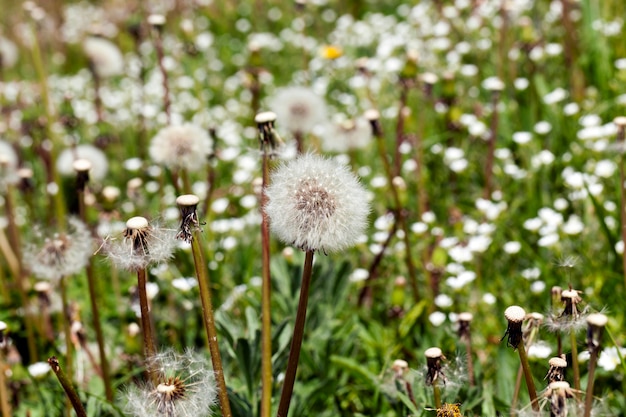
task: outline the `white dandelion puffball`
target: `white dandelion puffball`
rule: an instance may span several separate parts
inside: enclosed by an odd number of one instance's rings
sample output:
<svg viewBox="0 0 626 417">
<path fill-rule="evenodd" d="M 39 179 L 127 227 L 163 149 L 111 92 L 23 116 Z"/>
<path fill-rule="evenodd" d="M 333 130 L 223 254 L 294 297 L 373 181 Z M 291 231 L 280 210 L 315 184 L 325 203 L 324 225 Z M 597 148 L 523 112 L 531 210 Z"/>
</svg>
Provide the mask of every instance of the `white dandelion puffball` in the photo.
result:
<svg viewBox="0 0 626 417">
<path fill-rule="evenodd" d="M 150 145 L 149 152 L 151 157 L 156 163 L 164 165 L 168 168 L 174 170 L 184 168 L 190 171 L 198 171 L 207 164 L 212 145 L 212 141 L 207 131 L 193 124 L 184 124 L 177 126 L 169 126 L 160 130 L 152 140 Z"/>
<path fill-rule="evenodd" d="M 369 122 L 364 118 L 358 118 L 354 120 L 347 120 L 339 123 L 335 123 L 326 128 L 326 132 L 321 136 L 323 149 L 332 152 L 345 152 L 349 150 L 365 148 L 371 141 L 372 135 L 372 130 Z"/>
<path fill-rule="evenodd" d="M 287 87 L 279 90 L 270 100 L 269 107 L 277 116 L 277 125 L 281 129 L 285 129 L 293 133 L 299 132 L 306 133 L 312 130 L 316 125 L 326 121 L 326 105 L 324 99 L 308 88 L 304 87 Z"/>
<path fill-rule="evenodd" d="M 0 36 L 0 66 L 6 68 L 10 68 L 14 66 L 18 59 L 18 50 L 17 46 L 13 42 L 6 38 Z"/>
<path fill-rule="evenodd" d="M 83 144 L 84 145 L 79 145 L 74 148 L 70 148 L 63 150 L 57 159 L 57 169 L 60 174 L 66 176 L 76 175 L 73 166 L 73 161 L 80 159 L 85 159 L 91 163 L 91 168 L 89 172 L 90 179 L 97 182 L 102 181 L 106 176 L 108 172 L 108 161 L 106 156 L 103 151 L 93 145 Z"/>
<path fill-rule="evenodd" d="M 97 75 L 104 78 L 122 74 L 124 67 L 124 62 L 123 57 L 119 49 L 115 44 L 108 40 L 100 37 L 87 37 L 83 43 L 83 49 Z"/>
<path fill-rule="evenodd" d="M 367 225 L 367 219 L 370 209 L 366 192 L 355 175 L 346 166 L 313 154 L 306 154 L 284 164 L 271 174 L 271 184 L 266 191 L 269 201 L 265 209 L 270 219 L 271 230 L 283 241 L 306 251 L 336 252 L 355 244 Z"/>
</svg>

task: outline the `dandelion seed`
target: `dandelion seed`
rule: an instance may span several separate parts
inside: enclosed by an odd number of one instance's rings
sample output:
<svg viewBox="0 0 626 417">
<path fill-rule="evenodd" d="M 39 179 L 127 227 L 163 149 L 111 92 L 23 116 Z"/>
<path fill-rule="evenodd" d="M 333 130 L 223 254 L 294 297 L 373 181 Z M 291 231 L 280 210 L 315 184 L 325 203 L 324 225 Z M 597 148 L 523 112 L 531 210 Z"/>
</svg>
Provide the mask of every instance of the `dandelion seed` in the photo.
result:
<svg viewBox="0 0 626 417">
<path fill-rule="evenodd" d="M 266 207 L 272 231 L 283 241 L 306 251 L 336 252 L 355 244 L 367 225 L 367 216 L 370 210 L 366 192 L 357 179 L 347 167 L 315 155 L 307 154 L 287 163 L 271 174 L 272 183 L 267 190 L 269 201 Z"/>
</svg>

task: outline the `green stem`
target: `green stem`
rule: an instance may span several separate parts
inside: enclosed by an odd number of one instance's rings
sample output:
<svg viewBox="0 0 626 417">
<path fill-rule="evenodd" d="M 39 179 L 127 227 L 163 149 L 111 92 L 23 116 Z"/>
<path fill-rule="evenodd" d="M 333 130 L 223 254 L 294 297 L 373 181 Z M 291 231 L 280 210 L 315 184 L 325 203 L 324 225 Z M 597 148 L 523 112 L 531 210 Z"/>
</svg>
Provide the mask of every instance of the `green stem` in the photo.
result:
<svg viewBox="0 0 626 417">
<path fill-rule="evenodd" d="M 145 268 L 137 270 L 138 285 L 137 287 L 139 298 L 140 307 L 145 360 L 148 365 L 147 370 L 148 375 L 151 380 L 155 381 L 157 376 L 155 371 L 152 366 L 151 359 L 156 355 L 156 349 L 152 329 L 152 324 L 146 287 L 147 280 L 147 276 Z"/>
<path fill-rule="evenodd" d="M 66 352 L 66 365 L 67 373 L 72 379 L 73 371 L 72 361 L 73 359 L 73 352 L 74 348 L 72 343 L 71 330 L 71 320 L 70 309 L 67 294 L 67 289 L 65 279 L 65 277 L 61 277 L 60 281 L 60 289 L 62 301 L 62 315 L 64 332 L 65 336 Z"/>
<path fill-rule="evenodd" d="M 572 366 L 574 378 L 574 386 L 577 391 L 581 391 L 580 377 L 580 373 L 578 359 L 578 354 L 576 338 L 575 332 L 571 330 L 570 334 L 571 346 Z"/>
<path fill-rule="evenodd" d="M 294 386 L 296 374 L 304 333 L 304 329 L 306 318 L 306 312 L 308 301 L 308 297 L 312 272 L 312 267 L 314 251 L 306 251 L 300 294 L 293 334 L 285 377 L 278 410 L 277 417 L 287 417 Z"/>
<path fill-rule="evenodd" d="M 433 381 L 433 393 L 434 397 L 435 407 L 437 410 L 441 409 L 441 395 L 439 387 L 437 381 Z"/>
<path fill-rule="evenodd" d="M 594 377 L 598 356 L 598 350 L 593 349 L 590 356 L 588 372 L 588 379 L 586 392 L 585 399 L 585 406 L 584 417 L 591 417 L 591 412 L 593 400 Z"/>
<path fill-rule="evenodd" d="M 194 261 L 198 282 L 202 306 L 202 314 L 209 345 L 213 367 L 218 386 L 218 396 L 223 417 L 231 417 L 232 415 L 228 395 L 219 348 L 211 298 L 210 287 L 210 282 L 199 240 L 200 239 L 199 230 L 193 230 L 193 237 L 191 241 Z"/>
<path fill-rule="evenodd" d="M 71 382 L 71 381 L 62 370 L 56 357 L 53 356 L 48 359 L 48 363 L 60 382 L 76 413 L 77 417 L 88 417 L 82 403 Z"/>
<path fill-rule="evenodd" d="M 539 412 L 539 405 L 537 397 L 535 385 L 533 379 L 528 362 L 526 350 L 523 342 L 518 345 L 517 349 L 520 357 L 520 361 L 523 369 L 527 387 L 529 394 L 533 411 Z"/>
<path fill-rule="evenodd" d="M 10 404 L 8 400 L 7 383 L 6 379 L 5 368 L 6 365 L 4 352 L 0 352 L 0 406 L 2 414 L 2 417 L 10 417 L 12 416 Z"/>
<path fill-rule="evenodd" d="M 114 400 L 114 395 L 110 379 L 109 366 L 106 355 L 103 332 L 100 319 L 100 315 L 97 300 L 97 291 L 93 267 L 91 256 L 86 267 L 86 272 L 88 283 L 89 294 L 91 302 L 92 318 L 98 346 L 99 349 L 100 363 L 105 390 L 106 399 L 110 402 Z M 84 190 L 78 189 L 79 214 L 82 221 L 86 224 L 87 220 L 84 197 Z"/>
<path fill-rule="evenodd" d="M 261 198 L 261 211 L 262 219 L 261 226 L 262 248 L 262 313 L 261 317 L 262 321 L 262 384 L 261 407 L 261 417 L 269 417 L 271 413 L 272 381 L 272 354 L 271 331 L 271 285 L 270 262 L 270 250 L 269 219 L 265 211 L 265 207 L 268 199 L 265 191 L 269 181 L 269 160 L 266 151 L 263 155 L 263 182 Z"/>
</svg>

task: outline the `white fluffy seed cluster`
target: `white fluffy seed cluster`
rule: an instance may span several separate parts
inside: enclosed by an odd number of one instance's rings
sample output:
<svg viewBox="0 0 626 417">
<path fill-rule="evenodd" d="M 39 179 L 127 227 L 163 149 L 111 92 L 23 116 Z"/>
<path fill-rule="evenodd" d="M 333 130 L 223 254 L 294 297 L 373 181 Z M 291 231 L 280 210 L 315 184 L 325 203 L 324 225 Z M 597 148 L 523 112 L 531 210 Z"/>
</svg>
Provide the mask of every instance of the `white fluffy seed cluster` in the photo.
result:
<svg viewBox="0 0 626 417">
<path fill-rule="evenodd" d="M 137 217 L 129 219 L 123 236 L 112 238 L 108 238 L 104 247 L 105 252 L 108 258 L 119 268 L 131 271 L 136 271 L 145 268 L 150 264 L 157 264 L 165 262 L 171 258 L 177 242 L 175 238 L 176 231 L 157 227 L 149 225 L 146 219 Z M 145 224 L 141 223 L 141 219 L 145 220 Z"/>
<path fill-rule="evenodd" d="M 330 152 L 345 152 L 356 149 L 363 149 L 371 142 L 372 136 L 372 129 L 369 121 L 364 118 L 357 118 L 353 120 L 346 120 L 342 122 L 332 124 L 327 128 L 325 133 L 321 136 L 323 149 Z"/>
<path fill-rule="evenodd" d="M 87 264 L 93 252 L 93 240 L 90 232 L 85 224 L 77 218 L 71 217 L 68 222 L 68 230 L 63 233 L 45 237 L 40 235 L 43 244 L 35 244 L 27 245 L 24 252 L 24 259 L 28 264 L 31 271 L 37 278 L 54 281 L 59 280 L 63 277 L 70 276 L 82 270 Z"/>
<path fill-rule="evenodd" d="M 158 132 L 156 136 L 152 139 L 149 150 L 150 155 L 154 162 L 161 164 L 172 170 L 176 170 L 184 168 L 190 171 L 197 171 L 206 166 L 208 160 L 207 157 L 211 151 L 212 141 L 207 131 L 193 124 L 184 124 L 182 125 L 165 127 Z"/>
<path fill-rule="evenodd" d="M 157 384 L 148 383 L 141 386 L 132 386 L 127 390 L 125 412 L 129 415 L 138 417 L 151 416 L 173 416 L 186 417 L 210 415 L 210 408 L 216 403 L 217 395 L 217 388 L 213 372 L 206 358 L 189 350 L 182 354 L 176 353 L 172 349 L 157 353 L 150 363 L 159 373 Z"/>
<path fill-rule="evenodd" d="M 286 87 L 277 91 L 269 102 L 269 107 L 276 113 L 277 119 L 277 125 L 293 133 L 299 132 L 304 133 L 308 133 L 318 124 L 325 122 L 327 117 L 325 100 L 310 89 L 305 87 Z"/>
<path fill-rule="evenodd" d="M 10 144 L 4 140 L 0 140 L 0 186 L 8 184 L 12 184 L 18 181 L 18 155 Z"/>
<path fill-rule="evenodd" d="M 74 161 L 81 159 L 87 160 L 91 163 L 91 167 L 89 170 L 89 176 L 92 181 L 99 182 L 106 178 L 108 171 L 108 160 L 104 152 L 95 146 L 87 144 L 83 144 L 75 147 L 63 150 L 58 157 L 56 163 L 58 172 L 62 175 L 67 176 L 72 176 L 76 174 L 73 165 Z"/>
<path fill-rule="evenodd" d="M 271 175 L 271 184 L 266 191 L 269 201 L 265 209 L 270 219 L 271 230 L 284 242 L 308 251 L 337 252 L 355 244 L 366 228 L 368 215 L 370 210 L 366 191 L 349 168 L 334 161 L 310 154 L 306 154 L 296 159 L 284 164 Z"/>
<path fill-rule="evenodd" d="M 109 40 L 99 37 L 87 37 L 83 43 L 83 49 L 98 76 L 104 78 L 122 74 L 124 67 L 124 62 L 123 57 L 118 47 Z"/>
</svg>

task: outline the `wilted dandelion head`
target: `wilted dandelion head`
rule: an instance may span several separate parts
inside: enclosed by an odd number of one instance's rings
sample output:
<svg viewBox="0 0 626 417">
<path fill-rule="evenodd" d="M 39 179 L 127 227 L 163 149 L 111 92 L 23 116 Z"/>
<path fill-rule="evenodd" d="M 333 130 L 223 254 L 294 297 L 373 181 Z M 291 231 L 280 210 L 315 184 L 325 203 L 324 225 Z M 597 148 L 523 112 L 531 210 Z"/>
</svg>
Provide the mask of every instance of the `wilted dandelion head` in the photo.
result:
<svg viewBox="0 0 626 417">
<path fill-rule="evenodd" d="M 549 399 L 550 405 L 551 416 L 560 417 L 566 417 L 568 413 L 567 403 L 566 400 L 574 397 L 574 393 L 567 381 L 556 381 L 551 383 L 550 383 L 543 396 Z"/>
<path fill-rule="evenodd" d="M 148 264 L 164 262 L 170 258 L 176 244 L 175 235 L 177 231 L 151 226 L 145 217 L 133 217 L 126 222 L 126 227 L 123 232 L 121 237 L 107 239 L 104 246 L 107 256 L 114 264 L 120 268 L 133 271 L 145 268 Z"/>
<path fill-rule="evenodd" d="M 152 139 L 149 150 L 150 156 L 157 164 L 161 164 L 172 170 L 178 170 L 184 168 L 190 171 L 197 171 L 206 166 L 212 145 L 212 141 L 207 131 L 193 124 L 185 124 L 176 126 L 169 126 L 162 129 Z"/>
<path fill-rule="evenodd" d="M 318 95 L 310 89 L 305 87 L 287 87 L 279 90 L 276 93 L 270 100 L 269 107 L 276 113 L 278 124 L 282 127 L 293 133 L 308 133 L 318 124 L 326 120 L 326 104 L 322 97 Z"/>
<path fill-rule="evenodd" d="M 111 76 L 120 75 L 123 71 L 124 64 L 123 57 L 118 47 L 109 40 L 99 37 L 87 37 L 83 43 L 83 49 L 89 60 L 92 70 L 100 77 L 106 78 Z"/>
<path fill-rule="evenodd" d="M 567 362 L 564 355 L 557 357 L 552 357 L 549 361 L 549 369 L 547 374 L 545 378 L 550 383 L 558 381 L 563 381 L 565 378 L 565 371 L 567 367 Z"/>
<path fill-rule="evenodd" d="M 588 316 L 586 320 L 588 325 L 587 332 L 587 343 L 589 351 L 599 353 L 601 346 L 602 337 L 604 330 L 604 328 L 608 322 L 608 317 L 601 313 L 593 313 Z"/>
<path fill-rule="evenodd" d="M 439 381 L 445 384 L 446 380 L 445 374 L 442 368 L 442 362 L 445 358 L 440 348 L 436 347 L 431 347 L 425 351 L 425 355 L 427 363 L 426 384 L 431 385 Z"/>
<path fill-rule="evenodd" d="M 150 360 L 150 365 L 157 375 L 156 382 L 147 384 L 141 387 L 131 387 L 126 394 L 127 403 L 125 409 L 126 414 L 139 417 L 150 416 L 179 417 L 192 417 L 209 415 L 211 406 L 216 403 L 217 390 L 214 375 L 205 359 L 189 350 L 182 355 L 169 350 L 157 354 Z"/>
<path fill-rule="evenodd" d="M 507 345 L 516 349 L 522 341 L 523 339 L 522 323 L 526 317 L 526 312 L 521 306 L 510 306 L 505 310 L 504 315 L 508 322 L 508 327 L 502 339 L 507 338 Z"/>
<path fill-rule="evenodd" d="M 32 273 L 40 279 L 57 280 L 76 273 L 86 266 L 93 252 L 92 237 L 86 225 L 76 218 L 70 217 L 67 231 L 47 236 L 39 230 L 34 234 L 38 243 L 27 244 L 24 253 L 24 258 Z"/>
<path fill-rule="evenodd" d="M 306 251 L 336 252 L 354 244 L 365 229 L 369 207 L 366 192 L 355 176 L 345 166 L 319 156 L 307 154 L 284 164 L 271 174 L 271 184 L 266 191 L 269 201 L 265 209 L 270 219 L 271 230 L 283 241 Z"/>
<path fill-rule="evenodd" d="M 87 144 L 83 144 L 75 147 L 63 150 L 59 155 L 56 163 L 58 172 L 65 176 L 75 175 L 76 172 L 73 165 L 74 162 L 80 159 L 91 162 L 91 166 L 89 170 L 89 178 L 94 181 L 98 182 L 103 180 L 107 176 L 108 170 L 108 161 L 106 155 L 98 148 L 92 145 Z"/>
</svg>

